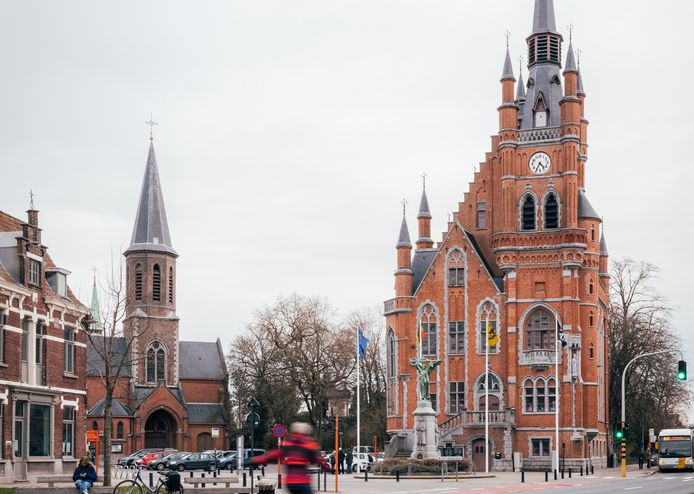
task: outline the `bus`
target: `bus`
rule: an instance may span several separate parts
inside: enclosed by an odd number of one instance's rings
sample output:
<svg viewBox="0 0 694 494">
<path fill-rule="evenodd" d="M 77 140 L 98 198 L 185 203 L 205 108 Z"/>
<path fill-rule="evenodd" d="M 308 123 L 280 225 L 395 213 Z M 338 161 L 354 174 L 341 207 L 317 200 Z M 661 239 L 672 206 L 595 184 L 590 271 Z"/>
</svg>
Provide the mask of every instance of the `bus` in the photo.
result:
<svg viewBox="0 0 694 494">
<path fill-rule="evenodd" d="M 692 429 L 663 429 L 658 436 L 658 463 L 659 471 L 672 470 L 694 470 L 694 464 L 692 448 Z"/>
</svg>

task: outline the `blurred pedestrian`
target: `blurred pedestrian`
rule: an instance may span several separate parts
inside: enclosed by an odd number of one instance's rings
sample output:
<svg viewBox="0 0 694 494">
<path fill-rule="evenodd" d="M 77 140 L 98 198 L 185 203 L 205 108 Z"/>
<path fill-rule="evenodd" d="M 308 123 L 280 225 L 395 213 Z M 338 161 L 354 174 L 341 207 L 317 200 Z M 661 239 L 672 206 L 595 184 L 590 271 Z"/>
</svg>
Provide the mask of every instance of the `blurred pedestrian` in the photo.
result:
<svg viewBox="0 0 694 494">
<path fill-rule="evenodd" d="M 345 462 L 346 456 L 341 447 L 338 451 L 339 472 L 340 474 L 344 474 L 345 472 Z"/>
<path fill-rule="evenodd" d="M 346 455 L 346 463 L 347 473 L 352 472 L 353 456 L 353 454 L 351 450 L 349 450 Z"/>
<path fill-rule="evenodd" d="M 73 480 L 80 494 L 89 494 L 89 491 L 96 480 L 97 476 L 95 468 L 88 456 L 83 456 L 73 474 Z"/>
<path fill-rule="evenodd" d="M 311 479 L 308 469 L 309 465 L 322 465 L 326 462 L 319 452 L 318 444 L 311 438 L 312 428 L 308 423 L 296 422 L 290 426 L 290 432 L 279 449 L 271 451 L 264 455 L 252 457 L 249 461 L 250 464 L 261 464 L 274 463 L 280 457 L 285 466 L 286 472 L 284 481 L 290 494 L 312 494 Z"/>
<path fill-rule="evenodd" d="M 645 455 L 643 450 L 642 448 L 639 452 L 638 460 L 639 470 L 642 470 L 643 468 L 644 463 L 645 459 Z"/>
</svg>

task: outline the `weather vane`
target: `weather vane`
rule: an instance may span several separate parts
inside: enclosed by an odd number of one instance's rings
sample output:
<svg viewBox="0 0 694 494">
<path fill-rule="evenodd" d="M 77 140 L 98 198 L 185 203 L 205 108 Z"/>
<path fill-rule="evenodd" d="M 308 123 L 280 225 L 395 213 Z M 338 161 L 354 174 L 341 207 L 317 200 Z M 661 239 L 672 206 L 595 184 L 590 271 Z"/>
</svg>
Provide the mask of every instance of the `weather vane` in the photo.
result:
<svg viewBox="0 0 694 494">
<path fill-rule="evenodd" d="M 158 123 L 153 121 L 152 114 L 151 112 L 149 121 L 147 121 L 144 123 L 150 126 L 150 140 L 154 139 L 153 138 L 153 126 L 158 125 Z"/>
<path fill-rule="evenodd" d="M 426 172 L 423 172 L 421 176 L 423 181 L 423 189 L 427 188 L 426 187 L 426 180 L 427 176 Z"/>
<path fill-rule="evenodd" d="M 574 27 L 574 26 L 571 22 L 567 27 L 569 31 L 570 41 L 571 42 L 572 42 L 572 38 Z"/>
<path fill-rule="evenodd" d="M 507 50 L 509 47 L 509 42 L 511 34 L 509 30 L 508 29 L 505 33 L 506 43 Z"/>
<path fill-rule="evenodd" d="M 406 212 L 406 208 L 407 202 L 406 198 L 404 198 L 401 203 L 402 203 L 403 209 L 403 214 L 404 216 Z"/>
</svg>

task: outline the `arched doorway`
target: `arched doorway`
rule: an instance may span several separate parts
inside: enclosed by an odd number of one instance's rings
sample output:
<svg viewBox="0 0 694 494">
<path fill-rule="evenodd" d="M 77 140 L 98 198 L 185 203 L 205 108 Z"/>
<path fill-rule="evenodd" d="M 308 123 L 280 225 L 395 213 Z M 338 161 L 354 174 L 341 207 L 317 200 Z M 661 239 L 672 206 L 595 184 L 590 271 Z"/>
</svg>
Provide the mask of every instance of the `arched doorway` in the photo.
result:
<svg viewBox="0 0 694 494">
<path fill-rule="evenodd" d="M 477 472 L 485 472 L 485 438 L 478 438 L 473 440 L 471 444 L 471 449 L 472 461 Z M 491 440 L 489 442 L 488 454 L 489 456 L 489 468 L 491 471 L 492 465 L 492 454 L 493 446 Z"/>
<path fill-rule="evenodd" d="M 213 449 L 214 446 L 213 439 L 210 433 L 202 433 L 198 434 L 197 439 L 197 451 L 204 451 Z"/>
<path fill-rule="evenodd" d="M 148 418 L 145 425 L 145 448 L 175 448 L 175 442 L 176 420 L 171 414 L 164 410 L 160 409 L 152 413 Z"/>
</svg>

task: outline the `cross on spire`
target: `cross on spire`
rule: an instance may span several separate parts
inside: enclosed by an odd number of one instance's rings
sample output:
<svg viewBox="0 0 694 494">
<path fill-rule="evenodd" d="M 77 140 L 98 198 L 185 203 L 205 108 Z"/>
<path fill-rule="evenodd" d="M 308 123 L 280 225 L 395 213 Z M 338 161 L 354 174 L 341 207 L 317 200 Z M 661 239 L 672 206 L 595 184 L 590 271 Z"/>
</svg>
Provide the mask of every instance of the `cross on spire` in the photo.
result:
<svg viewBox="0 0 694 494">
<path fill-rule="evenodd" d="M 150 118 L 149 120 L 145 122 L 145 124 L 150 126 L 150 140 L 153 140 L 153 126 L 158 125 L 158 123 L 153 121 L 152 114 L 151 112 L 150 114 Z"/>
<path fill-rule="evenodd" d="M 426 172 L 423 172 L 421 176 L 423 181 L 423 189 L 426 189 L 426 180 L 427 176 Z"/>
<path fill-rule="evenodd" d="M 508 50 L 509 46 L 510 38 L 511 34 L 509 30 L 507 30 L 504 35 L 505 35 L 506 41 L 506 46 Z"/>
</svg>

